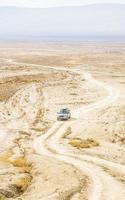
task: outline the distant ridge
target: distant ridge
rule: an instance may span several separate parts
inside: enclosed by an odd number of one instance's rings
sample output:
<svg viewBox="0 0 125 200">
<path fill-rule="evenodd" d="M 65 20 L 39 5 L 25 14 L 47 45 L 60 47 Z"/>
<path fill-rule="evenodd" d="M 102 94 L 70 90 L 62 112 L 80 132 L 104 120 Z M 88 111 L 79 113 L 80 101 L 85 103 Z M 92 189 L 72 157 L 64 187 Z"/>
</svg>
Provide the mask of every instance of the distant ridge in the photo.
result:
<svg viewBox="0 0 125 200">
<path fill-rule="evenodd" d="M 114 38 L 125 38 L 125 4 L 92 4 L 94 5 L 78 6 L 74 6 L 47 8 L 35 8 L 13 7 L 0 7 L 0 39 L 31 39 L 49 38 L 83 38 L 90 37 L 95 38 L 93 37 L 101 38 L 105 37 Z"/>
</svg>

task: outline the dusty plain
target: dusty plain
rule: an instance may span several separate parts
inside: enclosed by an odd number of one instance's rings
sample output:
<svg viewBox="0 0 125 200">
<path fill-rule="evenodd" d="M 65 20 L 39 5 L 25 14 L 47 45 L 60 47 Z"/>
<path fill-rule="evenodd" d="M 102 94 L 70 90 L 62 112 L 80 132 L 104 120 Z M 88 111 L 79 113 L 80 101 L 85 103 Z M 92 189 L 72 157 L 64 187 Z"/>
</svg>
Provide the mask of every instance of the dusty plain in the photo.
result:
<svg viewBox="0 0 125 200">
<path fill-rule="evenodd" d="M 125 200 L 125 43 L 78 43 L 52 42 L 37 44 L 39 43 L 11 43 L 0 43 L 0 200 L 102 200 Z M 72 118 L 68 121 L 57 121 L 57 111 L 63 107 L 67 107 L 71 109 Z"/>
</svg>

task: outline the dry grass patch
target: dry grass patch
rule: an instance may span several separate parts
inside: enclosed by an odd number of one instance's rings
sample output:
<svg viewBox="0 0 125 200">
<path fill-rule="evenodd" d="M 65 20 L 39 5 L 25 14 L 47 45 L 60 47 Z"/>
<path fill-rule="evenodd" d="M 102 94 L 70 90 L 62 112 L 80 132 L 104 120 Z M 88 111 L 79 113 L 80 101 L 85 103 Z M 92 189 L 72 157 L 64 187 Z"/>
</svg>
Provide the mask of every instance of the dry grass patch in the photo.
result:
<svg viewBox="0 0 125 200">
<path fill-rule="evenodd" d="M 32 179 L 31 172 L 32 168 L 31 164 L 29 164 L 25 157 L 21 157 L 13 158 L 13 152 L 11 151 L 9 151 L 0 156 L 0 161 L 13 165 L 11 166 L 14 172 L 14 169 L 20 177 L 19 179 L 17 175 L 16 181 L 15 179 L 15 175 L 13 175 L 14 177 L 14 181 L 12 178 L 12 181 L 7 183 L 8 185 L 6 189 L 2 188 L 1 187 L 0 196 L 0 200 L 7 198 L 14 198 L 18 196 L 27 190 L 28 187 L 31 183 Z M 7 170 L 7 174 L 9 173 Z M 11 177 L 10 178 L 11 180 Z"/>
<path fill-rule="evenodd" d="M 0 161 L 5 162 L 9 162 L 9 158 L 13 155 L 13 153 L 10 149 L 10 151 L 8 151 L 0 155 Z"/>
<path fill-rule="evenodd" d="M 25 157 L 20 157 L 13 160 L 10 160 L 10 162 L 13 166 L 18 168 L 21 174 L 22 172 L 24 175 L 25 176 L 21 178 L 16 182 L 12 185 L 16 190 L 18 194 L 22 193 L 26 191 L 28 187 L 31 183 L 32 178 L 31 174 L 31 170 L 32 168 L 31 164 L 28 163 Z"/>
<path fill-rule="evenodd" d="M 31 164 L 27 162 L 26 158 L 24 157 L 20 157 L 13 159 L 12 160 L 13 153 L 10 151 L 7 152 L 0 156 L 0 161 L 6 163 L 11 164 L 15 167 L 19 168 L 20 171 L 24 173 L 30 173 L 30 172 L 32 168 Z"/>
<path fill-rule="evenodd" d="M 18 167 L 16 168 L 24 169 L 25 172 L 26 170 L 28 174 L 29 170 L 30 172 L 32 167 L 31 163 L 28 162 L 25 156 L 12 157 L 14 156 L 14 154 L 12 150 L 8 150 L 10 151 L 4 152 L 4 153 L 0 155 L 0 161 L 5 162 L 9 164 L 13 165 L 13 167 Z"/>
<path fill-rule="evenodd" d="M 14 165 L 12 166 L 19 167 L 24 167 L 28 165 L 28 164 L 25 158 L 24 157 L 20 157 L 13 160 L 10 160 L 10 163 Z"/>
<path fill-rule="evenodd" d="M 80 148 L 87 148 L 96 147 L 100 145 L 99 142 L 93 139 L 92 138 L 88 139 L 75 138 L 73 139 L 69 142 L 70 145 L 79 149 Z"/>
<path fill-rule="evenodd" d="M 21 157 L 17 158 L 13 160 L 10 159 L 9 162 L 15 167 L 21 168 L 19 169 L 25 173 L 30 173 L 31 169 L 31 164 L 28 163 L 25 157 Z"/>
</svg>

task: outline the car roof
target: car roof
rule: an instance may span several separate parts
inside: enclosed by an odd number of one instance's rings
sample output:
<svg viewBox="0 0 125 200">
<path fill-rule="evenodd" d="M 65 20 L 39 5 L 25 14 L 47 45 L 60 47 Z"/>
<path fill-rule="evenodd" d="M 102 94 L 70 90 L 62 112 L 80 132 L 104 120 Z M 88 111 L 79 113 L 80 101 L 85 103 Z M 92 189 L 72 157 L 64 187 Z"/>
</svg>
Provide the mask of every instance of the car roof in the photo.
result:
<svg viewBox="0 0 125 200">
<path fill-rule="evenodd" d="M 61 108 L 61 110 L 70 110 L 67 108 Z"/>
</svg>

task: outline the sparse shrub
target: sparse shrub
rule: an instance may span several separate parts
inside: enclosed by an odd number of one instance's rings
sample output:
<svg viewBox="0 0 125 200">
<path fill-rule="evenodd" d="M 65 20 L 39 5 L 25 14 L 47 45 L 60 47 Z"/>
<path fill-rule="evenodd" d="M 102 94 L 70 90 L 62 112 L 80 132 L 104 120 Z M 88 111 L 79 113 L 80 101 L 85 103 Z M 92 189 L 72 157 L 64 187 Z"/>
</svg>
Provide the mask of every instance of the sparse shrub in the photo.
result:
<svg viewBox="0 0 125 200">
<path fill-rule="evenodd" d="M 73 146 L 73 147 L 80 148 L 81 143 L 81 139 L 77 138 L 72 139 L 69 143 L 69 144 Z"/>
<path fill-rule="evenodd" d="M 68 143 L 74 147 L 79 148 L 77 149 L 82 148 L 87 148 L 99 146 L 99 142 L 93 139 L 87 139 L 83 140 L 79 138 L 75 138 L 73 139 Z"/>
<path fill-rule="evenodd" d="M 70 93 L 70 95 L 75 96 L 78 94 L 76 93 Z"/>
</svg>

